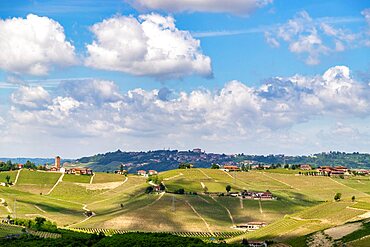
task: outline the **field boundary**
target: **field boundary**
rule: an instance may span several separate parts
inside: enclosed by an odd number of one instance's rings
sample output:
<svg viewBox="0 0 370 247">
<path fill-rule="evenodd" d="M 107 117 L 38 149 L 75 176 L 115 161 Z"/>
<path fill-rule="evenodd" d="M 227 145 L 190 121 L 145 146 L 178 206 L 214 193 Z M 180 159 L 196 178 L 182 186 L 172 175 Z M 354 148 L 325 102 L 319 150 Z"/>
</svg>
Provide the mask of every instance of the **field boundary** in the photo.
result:
<svg viewBox="0 0 370 247">
<path fill-rule="evenodd" d="M 19 169 L 16 176 L 13 186 L 16 185 L 17 182 L 21 171 L 23 169 Z"/>
<path fill-rule="evenodd" d="M 187 205 L 188 203 L 188 205 L 194 212 L 204 223 L 206 226 L 206 227 L 213 237 L 214 235 L 214 234 L 208 223 L 196 210 L 186 199 L 185 201 Z"/>
<path fill-rule="evenodd" d="M 57 181 L 54 185 L 49 191 L 46 195 L 50 195 L 50 194 L 61 181 L 62 183 L 63 176 L 64 178 L 64 174 L 63 172 Z"/>
</svg>

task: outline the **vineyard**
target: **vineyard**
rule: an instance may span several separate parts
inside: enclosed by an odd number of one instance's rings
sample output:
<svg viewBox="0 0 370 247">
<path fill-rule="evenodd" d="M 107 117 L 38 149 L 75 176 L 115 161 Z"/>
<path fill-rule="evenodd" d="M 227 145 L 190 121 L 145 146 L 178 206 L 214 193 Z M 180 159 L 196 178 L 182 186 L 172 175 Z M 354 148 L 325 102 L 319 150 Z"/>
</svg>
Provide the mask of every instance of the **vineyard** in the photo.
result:
<svg viewBox="0 0 370 247">
<path fill-rule="evenodd" d="M 369 179 L 363 178 L 352 180 L 336 179 L 324 177 L 301 176 L 297 174 L 256 171 L 228 173 L 221 170 L 197 168 L 193 169 L 180 169 L 164 172 L 159 174 L 167 189 L 167 193 L 145 193 L 145 189 L 149 186 L 145 177 L 134 175 L 125 176 L 109 173 L 96 173 L 94 177 L 86 176 L 65 175 L 62 181 L 57 183 L 60 173 L 53 173 L 21 170 L 16 186 L 0 187 L 0 198 L 7 203 L 8 209 L 0 203 L 0 217 L 15 216 L 19 218 L 32 219 L 36 217 L 43 217 L 63 228 L 92 233 L 102 232 L 107 235 L 120 234 L 130 232 L 156 232 L 169 233 L 179 236 L 195 237 L 205 239 L 226 239 L 230 242 L 237 242 L 244 238 L 249 240 L 258 239 L 270 239 L 284 242 L 319 230 L 338 225 L 357 219 L 362 215 L 370 211 Z M 227 195 L 226 185 L 231 185 L 231 191 L 251 190 L 258 191 L 269 191 L 279 199 L 269 201 L 245 200 Z M 266 222 L 267 226 L 253 232 L 236 231 L 233 226 L 257 221 Z M 332 201 L 335 193 L 342 193 L 341 202 Z M 186 192 L 180 195 L 171 192 L 181 188 Z M 11 233 L 13 229 L 2 229 L 2 235 Z M 59 237 L 43 233 L 35 233 L 47 237 Z M 87 211 L 94 212 L 90 218 L 85 215 Z M 9 173 L 0 173 L 0 177 L 4 178 Z M 10 177 L 16 177 L 14 171 Z M 44 192 L 53 189 L 49 194 Z M 355 195 L 355 201 L 350 200 Z M 18 228 L 18 233 L 23 229 Z M 218 197 L 218 193 L 224 193 Z"/>
<path fill-rule="evenodd" d="M 238 236 L 244 233 L 245 232 L 239 231 L 233 231 L 231 232 L 212 232 L 214 233 L 206 232 L 157 232 L 160 233 L 169 233 L 178 236 L 187 237 L 204 238 L 202 239 L 211 238 L 226 239 Z M 123 234 L 132 232 L 134 231 L 117 230 L 113 229 L 109 229 L 87 228 L 69 228 L 69 230 L 72 230 L 80 232 L 95 234 L 103 233 L 107 236 L 110 236 L 116 234 Z"/>
<path fill-rule="evenodd" d="M 62 235 L 57 233 L 53 233 L 40 231 L 27 230 L 27 231 L 29 234 L 43 238 L 54 238 L 52 239 L 61 238 L 62 236 Z"/>
<path fill-rule="evenodd" d="M 0 222 L 0 238 L 12 234 L 22 234 L 22 227 L 6 224 L 1 224 Z"/>
</svg>

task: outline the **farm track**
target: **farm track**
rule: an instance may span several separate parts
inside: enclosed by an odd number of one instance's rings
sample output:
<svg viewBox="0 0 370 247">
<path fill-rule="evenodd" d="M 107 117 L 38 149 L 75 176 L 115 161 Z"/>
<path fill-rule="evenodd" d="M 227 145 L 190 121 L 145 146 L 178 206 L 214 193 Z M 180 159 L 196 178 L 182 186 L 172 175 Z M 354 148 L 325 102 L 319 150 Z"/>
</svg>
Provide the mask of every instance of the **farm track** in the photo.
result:
<svg viewBox="0 0 370 247">
<path fill-rule="evenodd" d="M 185 202 L 193 211 L 204 223 L 209 233 L 213 236 L 214 236 L 214 234 L 208 223 L 196 210 L 189 202 L 190 201 L 185 200 Z"/>
<path fill-rule="evenodd" d="M 90 179 L 89 184 L 92 184 L 93 182 L 94 176 L 95 178 L 95 172 L 92 177 Z"/>
<path fill-rule="evenodd" d="M 214 180 L 216 183 L 216 180 L 211 177 L 202 170 L 200 169 L 196 169 L 199 171 L 205 176 L 209 179 Z"/>
<path fill-rule="evenodd" d="M 50 194 L 56 187 L 60 182 L 62 182 L 64 175 L 64 174 L 63 172 L 57 181 L 54 185 L 48 192 L 46 195 L 50 195 Z"/>
<path fill-rule="evenodd" d="M 128 177 L 126 177 L 124 181 L 118 186 L 114 188 L 110 189 L 99 194 L 99 195 L 103 195 L 115 189 L 120 186 L 121 186 L 127 182 L 128 181 Z"/>
<path fill-rule="evenodd" d="M 264 176 L 269 178 L 273 180 L 283 184 L 287 186 L 291 189 L 301 190 L 298 188 L 296 188 L 289 184 L 285 182 L 275 178 L 268 175 L 264 172 L 261 173 L 264 175 Z"/>
<path fill-rule="evenodd" d="M 4 198 L 0 198 L 0 204 L 1 204 L 5 207 L 9 214 L 10 213 L 11 215 L 12 211 L 9 206 L 4 206 L 5 201 L 6 202 Z"/>
<path fill-rule="evenodd" d="M 168 178 L 163 179 L 164 181 L 168 181 L 176 178 L 184 175 L 184 174 L 180 172 L 179 174 Z"/>
<path fill-rule="evenodd" d="M 12 186 L 16 185 L 17 182 L 21 171 L 23 169 L 19 169 L 16 176 L 14 183 Z"/>
<path fill-rule="evenodd" d="M 234 219 L 229 209 L 225 206 L 218 202 L 215 198 L 210 196 L 212 199 L 213 200 L 219 205 L 224 208 L 227 212 L 233 226 L 234 228 L 236 225 Z"/>
</svg>

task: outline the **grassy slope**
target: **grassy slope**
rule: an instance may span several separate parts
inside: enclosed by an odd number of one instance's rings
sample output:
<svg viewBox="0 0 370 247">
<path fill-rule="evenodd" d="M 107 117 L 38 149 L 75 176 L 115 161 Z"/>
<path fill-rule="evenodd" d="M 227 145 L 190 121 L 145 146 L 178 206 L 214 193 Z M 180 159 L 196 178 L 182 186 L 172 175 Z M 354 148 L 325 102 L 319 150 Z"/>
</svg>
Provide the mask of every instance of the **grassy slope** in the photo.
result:
<svg viewBox="0 0 370 247">
<path fill-rule="evenodd" d="M 65 174 L 63 178 L 63 181 L 66 182 L 83 183 L 89 183 L 92 176 L 84 175 L 78 175 L 80 176 L 71 174 Z"/>
<path fill-rule="evenodd" d="M 48 192 L 53 186 L 57 181 L 61 175 L 61 173 L 44 172 L 24 170 L 21 170 L 19 178 L 15 187 L 20 190 L 30 192 L 36 194 L 42 193 L 44 194 Z"/>
<path fill-rule="evenodd" d="M 125 176 L 117 174 L 107 173 L 102 173 L 96 172 L 93 181 L 93 183 L 98 183 L 115 182 L 121 182 L 125 180 Z"/>
<path fill-rule="evenodd" d="M 231 174 L 219 170 L 203 169 L 192 169 L 188 170 L 172 170 L 160 174 L 169 190 L 183 188 L 187 191 L 203 192 L 202 183 L 207 187 L 209 192 L 224 192 L 227 184 L 232 185 L 232 190 L 237 191 L 243 189 L 264 191 L 269 190 L 279 197 L 279 200 L 259 202 L 228 197 L 212 197 L 205 195 L 180 195 L 166 194 L 162 197 L 156 194 L 148 195 L 143 193 L 146 186 L 145 178 L 133 175 L 128 176 L 127 182 L 113 189 L 99 190 L 90 190 L 76 183 L 88 183 L 88 177 L 71 175 L 65 177 L 49 196 L 38 194 L 39 187 L 51 188 L 61 174 L 22 171 L 19 179 L 20 184 L 10 188 L 0 188 L 1 195 L 13 209 L 15 197 L 17 200 L 17 216 L 22 217 L 33 217 L 38 214 L 57 222 L 61 226 L 79 222 L 85 219 L 83 208 L 84 204 L 97 215 L 86 221 L 73 227 L 102 228 L 110 228 L 132 230 L 161 231 L 208 231 L 204 219 L 212 231 L 231 231 L 232 221 L 228 209 L 235 224 L 244 223 L 250 221 L 267 221 L 270 225 L 255 232 L 243 236 L 249 238 L 275 238 L 283 240 L 298 237 L 323 228 L 342 223 L 366 211 L 351 209 L 357 205 L 366 207 L 370 201 L 370 197 L 366 192 L 366 186 L 359 186 L 351 181 L 343 181 L 322 177 L 297 176 L 293 174 L 271 173 L 255 171 Z M 126 177 L 114 174 L 98 173 L 94 176 L 93 185 L 108 182 L 122 182 Z M 335 192 L 342 192 L 344 202 L 335 203 L 331 202 Z M 352 195 L 356 195 L 357 204 L 350 201 Z M 0 214 L 5 216 L 5 212 L 0 210 Z M 25 188 L 26 183 L 32 190 Z M 190 206 L 194 208 L 196 214 Z"/>
<path fill-rule="evenodd" d="M 16 175 L 18 171 L 9 171 L 5 172 L 0 172 L 0 183 L 2 182 L 6 182 L 6 176 L 10 175 L 8 176 L 10 176 L 10 181 L 14 182 L 16 177 Z"/>
</svg>

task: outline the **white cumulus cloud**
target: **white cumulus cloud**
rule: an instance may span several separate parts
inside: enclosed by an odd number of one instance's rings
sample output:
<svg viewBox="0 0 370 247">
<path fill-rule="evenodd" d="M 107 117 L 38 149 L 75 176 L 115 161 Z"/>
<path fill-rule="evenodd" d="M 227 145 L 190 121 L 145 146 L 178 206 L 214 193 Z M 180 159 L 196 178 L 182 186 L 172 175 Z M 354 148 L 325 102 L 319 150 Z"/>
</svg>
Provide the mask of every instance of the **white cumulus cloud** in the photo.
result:
<svg viewBox="0 0 370 247">
<path fill-rule="evenodd" d="M 265 6 L 273 2 L 272 0 L 210 0 L 131 0 L 130 3 L 135 7 L 139 9 L 159 10 L 163 10 L 169 12 L 202 12 L 225 13 L 229 13 L 239 15 L 247 15 L 251 13 L 257 9 Z"/>
<path fill-rule="evenodd" d="M 207 56 L 203 54 L 200 48 L 200 41 L 193 38 L 189 32 L 177 29 L 173 17 L 154 14 L 148 15 L 141 15 L 137 18 L 130 16 L 117 16 L 103 21 L 92 26 L 91 30 L 96 37 L 92 44 L 87 45 L 88 56 L 85 62 L 87 66 L 105 70 L 118 71 L 141 76 L 153 76 L 159 78 L 178 78 L 194 74 L 207 77 L 212 75 L 211 63 L 211 59 Z"/>
<path fill-rule="evenodd" d="M 339 28 L 327 21 L 331 19 L 314 19 L 305 11 L 300 11 L 294 18 L 290 19 L 284 24 L 280 24 L 274 29 L 265 32 L 265 37 L 266 41 L 271 47 L 278 48 L 281 42 L 287 43 L 290 51 L 302 57 L 305 63 L 309 65 L 315 65 L 319 64 L 322 57 L 337 52 L 342 52 L 346 50 L 356 48 L 367 44 L 368 39 L 365 33 L 354 33 L 348 29 L 344 28 Z M 365 10 L 361 12 L 367 19 L 367 11 Z"/>
<path fill-rule="evenodd" d="M 105 143 L 111 150 L 123 141 L 132 148 L 142 149 L 167 147 L 199 144 L 216 147 L 221 151 L 227 148 L 228 143 L 259 145 L 264 151 L 267 144 L 270 150 L 294 150 L 296 145 L 308 145 L 317 142 L 314 131 L 319 134 L 320 129 L 310 129 L 310 121 L 324 118 L 339 122 L 346 122 L 352 120 L 365 123 L 370 117 L 370 85 L 356 81 L 351 75 L 350 69 L 344 65 L 330 68 L 321 75 L 309 76 L 296 75 L 284 78 L 280 77 L 271 78 L 260 86 L 252 87 L 238 81 L 227 82 L 220 90 L 197 89 L 189 92 L 158 89 L 146 90 L 138 88 L 122 93 L 113 81 L 92 79 L 81 82 L 66 81 L 53 91 L 45 93 L 43 88 L 21 87 L 13 93 L 11 105 L 3 127 L 15 135 L 6 140 L 17 138 L 17 129 L 28 130 L 36 135 L 48 134 L 63 139 L 75 138 L 92 143 Z M 305 124 L 302 133 L 293 130 Z M 342 129 L 337 135 L 346 134 L 346 130 Z M 275 141 L 279 139 L 279 147 L 274 146 Z M 367 131 L 360 127 L 362 132 Z"/>
<path fill-rule="evenodd" d="M 57 22 L 47 17 L 40 17 L 36 15 L 30 14 L 24 19 L 22 18 L 0 19 L 0 69 L 14 73 L 25 73 L 33 75 L 45 75 L 55 66 L 66 66 L 76 63 L 74 47 L 70 42 L 66 40 L 63 27 Z"/>
</svg>

